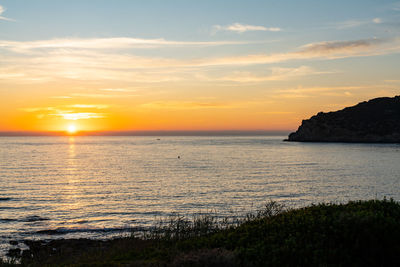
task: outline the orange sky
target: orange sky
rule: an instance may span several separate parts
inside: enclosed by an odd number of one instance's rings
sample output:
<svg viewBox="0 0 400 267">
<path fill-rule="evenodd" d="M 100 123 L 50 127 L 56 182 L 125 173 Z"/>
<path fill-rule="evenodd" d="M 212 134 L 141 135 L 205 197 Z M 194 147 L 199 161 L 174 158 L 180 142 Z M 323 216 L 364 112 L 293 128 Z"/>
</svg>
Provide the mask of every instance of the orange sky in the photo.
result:
<svg viewBox="0 0 400 267">
<path fill-rule="evenodd" d="M 344 7 L 334 3 L 318 6 L 321 16 L 304 16 L 298 21 L 296 11 L 278 3 L 272 10 L 266 1 L 252 1 L 210 10 L 207 2 L 180 6 L 180 10 L 195 13 L 184 18 L 179 17 L 174 5 L 129 2 L 119 5 L 109 5 L 104 1 L 95 13 L 88 9 L 94 2 L 77 1 L 53 3 L 57 8 L 40 3 L 36 6 L 29 2 L 22 6 L 7 0 L 0 8 L 0 131 L 65 131 L 72 125 L 79 131 L 239 130 L 296 130 L 301 121 L 320 111 L 334 111 L 375 97 L 400 95 L 400 31 L 393 26 L 400 10 L 395 4 L 384 7 L 369 2 L 370 7 Z M 67 7 L 75 10 L 74 22 L 69 15 L 61 11 Z M 152 11 L 171 10 L 162 17 Z M 130 10 L 130 16 L 117 15 L 122 10 Z M 108 27 L 110 23 L 119 23 L 120 27 Z M 331 10 L 336 10 L 337 16 L 331 17 Z"/>
</svg>

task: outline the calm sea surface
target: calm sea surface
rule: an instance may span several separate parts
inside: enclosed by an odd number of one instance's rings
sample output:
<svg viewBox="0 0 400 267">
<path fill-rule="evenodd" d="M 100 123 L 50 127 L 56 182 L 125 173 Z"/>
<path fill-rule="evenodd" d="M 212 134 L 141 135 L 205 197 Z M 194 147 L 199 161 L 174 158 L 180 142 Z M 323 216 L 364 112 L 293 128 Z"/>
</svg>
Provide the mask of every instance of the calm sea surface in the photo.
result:
<svg viewBox="0 0 400 267">
<path fill-rule="evenodd" d="M 299 207 L 318 202 L 344 202 L 348 200 L 368 199 L 385 197 L 400 200 L 400 145 L 390 144 L 354 144 L 302 143 L 282 142 L 282 137 L 0 137 L 0 250 L 8 249 L 10 240 L 67 238 L 78 237 L 105 238 L 115 235 L 121 235 L 126 228 L 151 226 L 157 218 L 162 218 L 176 212 L 185 215 L 201 212 L 216 211 L 222 216 L 255 210 L 271 199 L 293 207 Z"/>
</svg>

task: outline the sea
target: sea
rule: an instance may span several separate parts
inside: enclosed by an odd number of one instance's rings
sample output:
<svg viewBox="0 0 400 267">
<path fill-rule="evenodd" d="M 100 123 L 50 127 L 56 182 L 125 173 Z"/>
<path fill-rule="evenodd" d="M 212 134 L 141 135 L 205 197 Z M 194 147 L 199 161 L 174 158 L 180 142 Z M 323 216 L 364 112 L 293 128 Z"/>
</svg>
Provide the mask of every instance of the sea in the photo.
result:
<svg viewBox="0 0 400 267">
<path fill-rule="evenodd" d="M 143 229 L 151 227 L 161 219 L 176 214 L 187 216 L 202 213 L 214 213 L 221 217 L 244 214 L 260 209 L 268 202 L 275 201 L 291 208 L 320 203 L 343 203 L 350 200 L 389 199 L 400 200 L 400 144 L 312 143 L 284 142 L 285 136 L 152 136 L 81 136 L 65 137 L 0 137 L 0 257 L 10 248 L 23 247 L 23 240 L 48 240 L 64 238 L 84 238 L 105 239 L 128 234 L 134 229 Z"/>
</svg>

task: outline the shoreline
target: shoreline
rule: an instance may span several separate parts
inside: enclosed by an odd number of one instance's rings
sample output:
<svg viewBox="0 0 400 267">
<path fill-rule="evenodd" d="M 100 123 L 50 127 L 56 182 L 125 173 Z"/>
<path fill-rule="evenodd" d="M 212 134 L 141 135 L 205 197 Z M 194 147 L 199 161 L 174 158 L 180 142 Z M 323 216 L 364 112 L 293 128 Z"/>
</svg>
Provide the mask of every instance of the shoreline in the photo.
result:
<svg viewBox="0 0 400 267">
<path fill-rule="evenodd" d="M 392 266 L 400 262 L 400 204 L 395 200 L 351 201 L 345 204 L 321 204 L 295 209 L 286 209 L 274 202 L 267 203 L 264 209 L 247 215 L 243 220 L 219 222 L 209 216 L 197 217 L 193 222 L 184 217 L 175 217 L 146 233 L 140 238 L 131 236 L 106 240 L 74 239 L 53 240 L 46 243 L 39 241 L 27 241 L 30 250 L 11 250 L 9 256 L 14 262 L 21 262 L 22 266 L 61 265 L 69 265 L 74 266 L 93 265 L 114 266 L 119 265 L 140 266 L 202 266 L 206 265 L 217 266 L 221 264 L 228 266 L 263 266 L 267 263 L 272 266 L 315 265 L 349 265 L 360 266 L 364 265 L 375 266 L 381 265 Z M 11 261 L 9 266 L 19 266 Z"/>
</svg>

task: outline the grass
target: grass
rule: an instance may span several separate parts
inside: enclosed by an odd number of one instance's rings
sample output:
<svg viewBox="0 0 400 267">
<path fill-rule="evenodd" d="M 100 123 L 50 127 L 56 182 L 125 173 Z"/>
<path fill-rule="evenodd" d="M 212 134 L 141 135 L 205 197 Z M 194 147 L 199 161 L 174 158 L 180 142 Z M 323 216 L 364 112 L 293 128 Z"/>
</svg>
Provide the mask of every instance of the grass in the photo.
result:
<svg viewBox="0 0 400 267">
<path fill-rule="evenodd" d="M 24 266 L 400 266 L 400 204 L 392 200 L 357 201 L 344 204 L 320 204 L 298 209 L 286 209 L 274 202 L 268 203 L 264 209 L 241 218 L 234 217 L 221 220 L 211 215 L 196 216 L 191 219 L 178 215 L 159 222 L 157 226 L 145 233 L 133 233 L 131 237 L 105 241 L 81 240 L 55 240 L 46 245 L 36 242 L 29 244 L 31 250 L 23 253 L 19 259 Z"/>
</svg>

